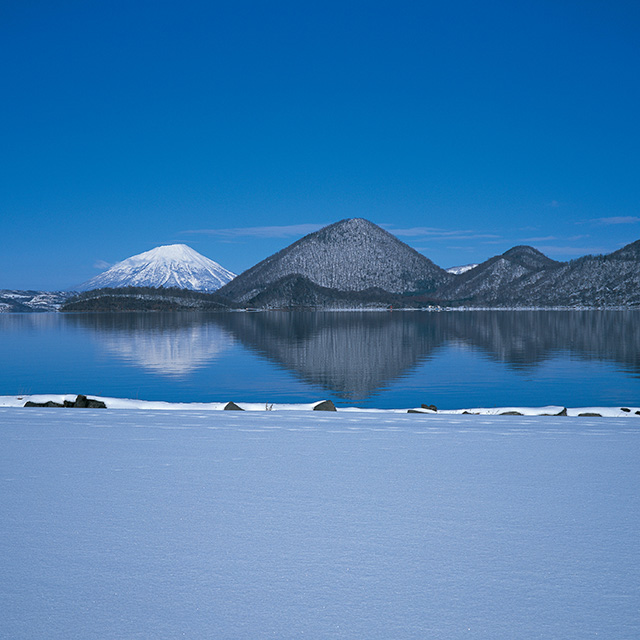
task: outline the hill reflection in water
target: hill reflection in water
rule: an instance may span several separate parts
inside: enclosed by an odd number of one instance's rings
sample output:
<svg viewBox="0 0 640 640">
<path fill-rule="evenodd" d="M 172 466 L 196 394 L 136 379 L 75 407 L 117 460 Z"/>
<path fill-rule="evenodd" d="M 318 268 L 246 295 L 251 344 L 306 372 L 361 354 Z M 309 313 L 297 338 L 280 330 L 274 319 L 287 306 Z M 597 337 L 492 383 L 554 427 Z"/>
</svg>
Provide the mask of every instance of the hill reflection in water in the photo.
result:
<svg viewBox="0 0 640 640">
<path fill-rule="evenodd" d="M 198 370 L 208 366 L 224 366 L 225 358 L 232 357 L 230 348 L 238 344 L 261 359 L 282 368 L 305 383 L 325 390 L 346 401 L 362 401 L 393 384 L 399 385 L 418 368 L 439 358 L 451 349 L 474 354 L 478 358 L 503 364 L 516 375 L 535 376 L 537 369 L 558 358 L 613 364 L 628 377 L 640 378 L 640 313 L 632 311 L 487 311 L 483 312 L 302 312 L 142 314 L 83 314 L 65 317 L 66 322 L 89 330 L 105 350 L 128 362 L 165 376 L 200 375 Z M 254 374 L 250 369 L 245 372 L 248 379 Z"/>
<path fill-rule="evenodd" d="M 340 313 L 297 313 L 276 312 L 270 313 L 236 314 L 224 316 L 219 319 L 248 348 L 285 367 L 311 384 L 321 386 L 343 398 L 355 401 L 365 399 L 373 392 L 398 378 L 424 360 L 444 344 L 444 336 L 433 323 L 413 322 L 404 314 L 358 312 Z"/>
</svg>

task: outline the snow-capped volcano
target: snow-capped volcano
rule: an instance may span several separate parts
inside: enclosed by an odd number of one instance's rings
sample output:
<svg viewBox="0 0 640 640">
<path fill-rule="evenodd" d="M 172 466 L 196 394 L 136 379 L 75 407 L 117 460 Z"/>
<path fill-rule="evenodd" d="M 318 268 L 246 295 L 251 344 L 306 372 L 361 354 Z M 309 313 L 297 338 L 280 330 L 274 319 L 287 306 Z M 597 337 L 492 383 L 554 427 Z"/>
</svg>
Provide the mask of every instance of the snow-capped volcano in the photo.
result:
<svg viewBox="0 0 640 640">
<path fill-rule="evenodd" d="M 148 287 L 173 287 L 201 291 L 215 291 L 234 278 L 235 274 L 229 271 L 214 261 L 200 254 L 185 244 L 175 244 L 157 247 L 151 250 L 131 257 L 116 264 L 106 271 L 78 286 L 77 289 L 82 291 L 107 287 L 113 288 L 133 286 Z"/>
</svg>

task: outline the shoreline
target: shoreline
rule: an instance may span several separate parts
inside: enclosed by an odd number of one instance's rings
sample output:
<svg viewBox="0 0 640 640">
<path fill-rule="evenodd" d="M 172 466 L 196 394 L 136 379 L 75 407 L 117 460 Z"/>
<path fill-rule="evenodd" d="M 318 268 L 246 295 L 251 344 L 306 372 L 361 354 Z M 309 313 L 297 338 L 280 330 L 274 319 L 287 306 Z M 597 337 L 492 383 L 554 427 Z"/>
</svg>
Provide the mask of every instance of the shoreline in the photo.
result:
<svg viewBox="0 0 640 640">
<path fill-rule="evenodd" d="M 232 409 L 248 412 L 271 412 L 294 411 L 301 412 L 320 411 L 331 413 L 421 414 L 431 416 L 473 415 L 478 416 L 511 416 L 548 417 L 555 416 L 578 417 L 597 417 L 618 418 L 625 417 L 640 418 L 640 407 L 632 406 L 596 406 L 572 407 L 553 405 L 537 407 L 518 407 L 514 406 L 492 407 L 474 407 L 455 409 L 434 410 L 422 407 L 409 407 L 393 409 L 386 409 L 351 407 L 334 407 L 330 401 L 320 400 L 309 403 L 266 403 L 225 401 L 201 403 L 197 402 L 184 403 L 161 401 L 153 401 L 88 395 L 89 399 L 103 403 L 106 409 L 161 411 L 220 411 Z M 0 408 L 24 408 L 27 402 L 38 404 L 57 403 L 50 408 L 62 407 L 65 402 L 71 404 L 77 400 L 78 394 L 26 394 L 0 396 Z M 326 408 L 328 403 L 334 408 Z"/>
<path fill-rule="evenodd" d="M 426 313 L 472 312 L 558 312 L 613 311 L 617 312 L 626 311 L 640 311 L 640 306 L 636 305 L 630 306 L 560 306 L 496 307 L 489 306 L 473 307 L 468 306 L 416 307 L 351 307 L 347 308 L 335 307 L 283 307 L 261 308 L 223 309 L 184 308 L 171 310 L 145 309 L 113 310 L 62 310 L 58 308 L 49 308 L 45 309 L 35 307 L 28 310 L 12 310 L 5 307 L 8 305 L 0 305 L 0 315 L 63 314 L 73 315 L 88 314 L 117 314 L 140 313 L 146 314 L 163 313 L 265 313 L 274 312 L 297 313 L 318 313 L 395 312 L 421 312 Z"/>
</svg>

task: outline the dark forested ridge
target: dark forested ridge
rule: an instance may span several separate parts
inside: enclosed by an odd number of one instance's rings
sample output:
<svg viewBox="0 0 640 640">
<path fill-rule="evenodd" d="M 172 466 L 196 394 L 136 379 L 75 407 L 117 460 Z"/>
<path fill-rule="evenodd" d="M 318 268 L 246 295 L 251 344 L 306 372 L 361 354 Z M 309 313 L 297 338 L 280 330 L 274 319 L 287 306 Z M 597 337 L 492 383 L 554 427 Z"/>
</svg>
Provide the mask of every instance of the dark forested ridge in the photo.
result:
<svg viewBox="0 0 640 640">
<path fill-rule="evenodd" d="M 524 265 L 509 259 L 508 252 L 490 260 L 458 277 L 454 283 L 437 291 L 435 297 L 444 303 L 457 306 L 520 307 L 640 307 L 640 240 L 610 254 L 595 256 L 587 256 L 565 263 L 552 262 Z"/>
<path fill-rule="evenodd" d="M 63 312 L 141 311 L 151 311 L 226 310 L 236 307 L 231 301 L 222 298 L 215 293 L 205 293 L 185 289 L 171 288 L 136 287 L 124 287 L 120 288 L 107 288 L 88 291 L 80 294 L 68 300 L 59 310 Z"/>
<path fill-rule="evenodd" d="M 640 240 L 608 255 L 584 257 L 567 263 L 556 262 L 531 246 L 517 246 L 459 275 L 447 273 L 384 230 L 365 220 L 355 219 L 341 221 L 303 238 L 240 275 L 218 291 L 242 306 L 261 308 L 359 308 L 396 306 L 415 308 L 428 306 L 517 308 L 522 307 L 640 307 Z"/>
</svg>

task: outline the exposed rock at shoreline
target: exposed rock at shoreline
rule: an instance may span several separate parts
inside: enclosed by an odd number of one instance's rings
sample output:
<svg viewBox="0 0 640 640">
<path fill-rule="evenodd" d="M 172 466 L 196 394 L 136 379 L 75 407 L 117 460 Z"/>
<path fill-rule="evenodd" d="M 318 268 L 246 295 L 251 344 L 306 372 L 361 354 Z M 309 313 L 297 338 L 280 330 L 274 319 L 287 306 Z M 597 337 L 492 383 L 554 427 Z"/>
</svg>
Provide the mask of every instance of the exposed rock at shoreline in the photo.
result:
<svg viewBox="0 0 640 640">
<path fill-rule="evenodd" d="M 460 409 L 443 409 L 436 411 L 430 408 L 386 409 L 362 408 L 353 406 L 338 407 L 330 400 L 294 404 L 286 403 L 282 404 L 258 402 L 243 402 L 239 405 L 233 402 L 186 403 L 103 397 L 98 398 L 89 398 L 83 395 L 74 396 L 70 394 L 40 394 L 29 396 L 0 396 L 0 409 L 31 407 L 84 408 L 136 409 L 161 411 L 179 409 L 183 411 L 195 410 L 202 411 L 238 410 L 247 412 L 282 411 L 335 411 L 353 413 L 395 414 L 406 413 L 430 415 L 437 419 L 442 417 L 468 415 L 491 417 L 503 416 L 510 417 L 591 417 L 636 419 L 640 414 L 640 406 L 586 406 L 569 408 L 555 405 L 536 407 L 519 406 L 483 407 Z"/>
<path fill-rule="evenodd" d="M 314 411 L 337 411 L 337 410 L 334 404 L 331 400 L 325 400 L 315 405 L 313 408 Z"/>
<path fill-rule="evenodd" d="M 106 404 L 102 401 L 88 398 L 84 395 L 78 395 L 74 402 L 66 400 L 62 403 L 58 403 L 53 401 L 48 401 L 43 403 L 39 403 L 31 401 L 27 401 L 23 407 L 45 407 L 68 408 L 106 408 Z"/>
</svg>

